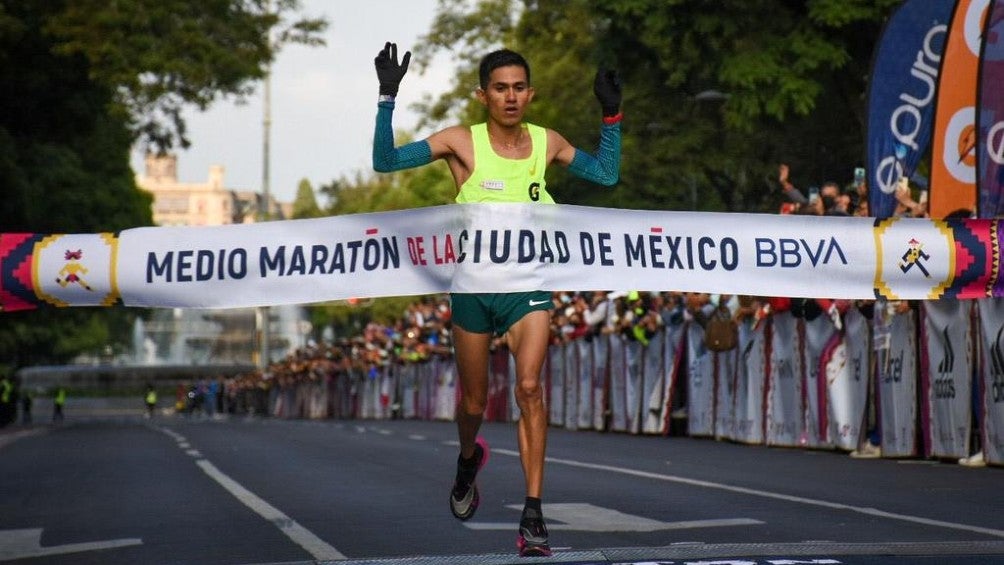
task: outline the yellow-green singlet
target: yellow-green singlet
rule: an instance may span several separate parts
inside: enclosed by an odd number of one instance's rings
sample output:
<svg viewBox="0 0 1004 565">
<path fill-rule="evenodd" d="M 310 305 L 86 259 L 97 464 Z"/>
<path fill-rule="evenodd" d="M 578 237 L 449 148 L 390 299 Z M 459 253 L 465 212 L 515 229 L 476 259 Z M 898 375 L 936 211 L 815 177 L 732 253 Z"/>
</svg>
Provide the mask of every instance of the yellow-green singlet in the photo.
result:
<svg viewBox="0 0 1004 565">
<path fill-rule="evenodd" d="M 524 159 L 509 159 L 497 155 L 491 146 L 486 123 L 471 126 L 475 162 L 471 177 L 462 185 L 456 198 L 456 203 L 493 202 L 537 202 L 554 204 L 554 200 L 547 191 L 544 178 L 547 150 L 546 129 L 532 124 L 525 124 L 532 143 L 531 155 Z M 547 310 L 553 307 L 549 291 L 529 291 L 531 292 L 499 293 L 450 294 L 454 324 L 472 332 L 502 335 L 516 322 L 528 313 L 537 310 Z"/>
<path fill-rule="evenodd" d="M 469 179 L 461 186 L 456 198 L 456 203 L 489 202 L 529 202 L 554 203 L 553 197 L 547 192 L 544 178 L 547 152 L 547 136 L 545 128 L 532 124 L 523 124 L 530 136 L 532 147 L 530 157 L 523 159 L 511 159 L 499 156 L 492 147 L 489 137 L 486 123 L 471 125 L 474 153 L 474 169 Z"/>
</svg>

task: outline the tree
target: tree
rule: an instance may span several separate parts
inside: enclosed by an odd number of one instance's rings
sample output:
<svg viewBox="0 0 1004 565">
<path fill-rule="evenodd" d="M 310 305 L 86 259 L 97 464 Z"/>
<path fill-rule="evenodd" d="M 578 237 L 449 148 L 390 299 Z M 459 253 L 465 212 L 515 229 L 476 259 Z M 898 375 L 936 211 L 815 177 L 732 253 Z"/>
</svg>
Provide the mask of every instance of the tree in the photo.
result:
<svg viewBox="0 0 1004 565">
<path fill-rule="evenodd" d="M 289 43 L 320 45 L 323 41 L 318 34 L 326 28 L 325 20 L 308 18 L 286 20 L 299 9 L 299 0 L 91 0 L 72 0 L 50 15 L 42 24 L 44 31 L 55 40 L 54 50 L 60 55 L 82 57 L 87 63 L 90 78 L 97 84 L 111 88 L 116 94 L 112 111 L 125 114 L 136 132 L 160 152 L 177 145 L 187 147 L 189 143 L 181 113 L 186 104 L 204 109 L 220 97 L 232 97 L 241 102 L 253 92 L 255 83 L 263 78 L 278 49 Z"/>
<path fill-rule="evenodd" d="M 324 23 L 310 19 L 288 22 L 284 18 L 298 6 L 296 0 L 273 0 L 270 12 L 266 0 L 120 0 L 113 2 L 98 0 L 31 2 L 0 0 L 0 165 L 0 180 L 5 202 L 0 209 L 0 232 L 85 233 L 112 231 L 152 224 L 150 195 L 136 188 L 127 156 L 137 138 L 158 149 L 187 144 L 179 111 L 185 103 L 203 108 L 221 96 L 246 96 L 279 45 L 286 41 L 317 42 L 313 35 Z M 120 349 L 130 342 L 132 322 L 143 310 L 70 308 L 1 313 L 0 360 L 15 365 L 66 362 L 82 352 Z M 268 31 L 277 28 L 276 41 L 268 41 Z"/>
<path fill-rule="evenodd" d="M 420 67 L 444 49 L 456 54 L 461 67 L 454 89 L 439 100 L 421 105 L 429 124 L 455 118 L 480 119 L 481 111 L 469 95 L 480 56 L 503 45 L 520 51 L 529 59 L 537 95 L 527 117 L 562 132 L 575 144 L 587 149 L 598 140 L 598 110 L 591 94 L 591 80 L 598 65 L 617 67 L 624 80 L 622 181 L 614 191 L 604 191 L 557 171 L 548 187 L 560 202 L 636 208 L 767 211 L 776 200 L 776 185 L 764 181 L 775 174 L 778 161 L 789 162 L 797 177 L 820 182 L 824 179 L 847 180 L 864 155 L 864 96 L 872 49 L 881 25 L 898 0 L 724 0 L 716 3 L 699 0 L 537 0 L 520 4 L 510 0 L 481 0 L 458 8 L 453 2 L 440 2 L 434 26 L 416 49 Z"/>
<path fill-rule="evenodd" d="M 308 179 L 301 179 L 298 185 L 297 193 L 293 205 L 292 217 L 295 219 L 308 218 L 316 218 L 324 215 L 317 203 L 312 186 Z"/>
<path fill-rule="evenodd" d="M 358 173 L 351 180 L 344 177 L 322 186 L 319 190 L 328 197 L 327 215 L 336 215 L 399 210 L 421 207 L 443 205 L 453 202 L 457 192 L 453 179 L 445 162 L 439 161 L 429 165 L 388 174 Z M 402 135 L 396 143 L 400 144 L 407 143 L 410 139 Z"/>
</svg>

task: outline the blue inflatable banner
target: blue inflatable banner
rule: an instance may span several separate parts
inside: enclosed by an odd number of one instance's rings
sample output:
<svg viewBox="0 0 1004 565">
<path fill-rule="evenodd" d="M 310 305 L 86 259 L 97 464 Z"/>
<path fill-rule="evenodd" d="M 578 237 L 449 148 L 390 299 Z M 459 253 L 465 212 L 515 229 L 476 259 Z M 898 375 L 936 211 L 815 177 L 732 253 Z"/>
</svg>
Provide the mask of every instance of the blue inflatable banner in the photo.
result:
<svg viewBox="0 0 1004 565">
<path fill-rule="evenodd" d="M 870 214 L 885 219 L 893 214 L 896 206 L 895 189 L 899 178 L 911 176 L 927 149 L 932 139 L 935 96 L 948 26 L 956 2 L 948 0 L 908 0 L 889 18 L 876 50 L 868 94 L 868 118 L 867 161 Z"/>
</svg>

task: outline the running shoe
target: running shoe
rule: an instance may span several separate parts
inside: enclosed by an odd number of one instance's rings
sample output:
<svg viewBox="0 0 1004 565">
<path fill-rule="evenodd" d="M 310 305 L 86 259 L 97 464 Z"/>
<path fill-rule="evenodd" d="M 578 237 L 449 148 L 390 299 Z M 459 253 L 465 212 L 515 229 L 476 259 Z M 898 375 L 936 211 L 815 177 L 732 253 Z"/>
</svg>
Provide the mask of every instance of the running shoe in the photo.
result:
<svg viewBox="0 0 1004 565">
<path fill-rule="evenodd" d="M 482 437 L 477 437 L 475 448 L 475 458 L 477 465 L 472 469 L 465 469 L 459 456 L 456 476 L 450 497 L 450 510 L 456 518 L 463 521 L 470 519 L 474 514 L 478 507 L 480 500 L 476 479 L 477 474 L 487 462 L 489 457 L 489 450 L 488 445 Z"/>
<path fill-rule="evenodd" d="M 521 557 L 546 557 L 552 555 L 548 539 L 548 531 L 541 513 L 525 507 L 521 518 L 517 543 L 518 552 Z"/>
<path fill-rule="evenodd" d="M 961 458 L 958 462 L 960 465 L 968 467 L 985 467 L 987 464 L 984 455 L 983 451 L 979 451 L 979 452 L 969 457 Z"/>
</svg>

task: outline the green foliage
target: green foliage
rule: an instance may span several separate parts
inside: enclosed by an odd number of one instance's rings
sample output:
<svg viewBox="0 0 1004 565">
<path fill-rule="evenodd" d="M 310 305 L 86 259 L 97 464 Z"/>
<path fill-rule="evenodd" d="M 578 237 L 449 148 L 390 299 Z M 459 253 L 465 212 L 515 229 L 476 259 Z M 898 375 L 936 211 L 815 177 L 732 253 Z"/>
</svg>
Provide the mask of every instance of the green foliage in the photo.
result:
<svg viewBox="0 0 1004 565">
<path fill-rule="evenodd" d="M 203 108 L 221 96 L 245 97 L 281 45 L 291 42 L 315 44 L 323 21 L 288 18 L 298 5 L 297 0 L 77 0 L 34 2 L 0 0 L 0 173 L 5 206 L 0 207 L 1 232 L 68 233 L 107 232 L 151 224 L 151 196 L 136 188 L 128 159 L 133 142 L 139 139 L 159 150 L 187 144 L 180 108 L 187 103 Z M 0 327 L 0 363 L 16 367 L 30 364 L 67 362 L 83 352 L 98 354 L 121 351 L 130 342 L 132 323 L 144 310 L 108 308 L 50 309 L 25 312 L 5 312 Z"/>
<path fill-rule="evenodd" d="M 102 0 L 74 0 L 44 22 L 44 31 L 57 40 L 54 49 L 59 55 L 83 57 L 88 63 L 89 79 L 116 92 L 116 110 L 128 115 L 137 131 L 158 150 L 164 151 L 177 144 L 184 148 L 189 145 L 181 112 L 187 104 L 204 109 L 218 98 L 231 96 L 241 102 L 253 91 L 254 83 L 264 76 L 276 50 L 286 43 L 321 44 L 318 34 L 326 28 L 326 22 L 318 19 L 284 20 L 285 16 L 299 7 L 298 0 Z"/>
<path fill-rule="evenodd" d="M 0 359 L 14 367 L 68 363 L 81 353 L 89 353 L 96 356 L 109 352 L 117 354 L 125 351 L 129 343 L 133 321 L 144 314 L 144 310 L 118 308 L 47 308 L 35 311 L 6 312 L 2 314 L 4 325 L 0 332 Z"/>
<path fill-rule="evenodd" d="M 449 53 L 460 67 L 451 88 L 439 99 L 425 99 L 415 106 L 422 114 L 421 129 L 485 120 L 484 110 L 471 94 L 477 84 L 477 66 L 483 54 L 503 46 L 517 50 L 528 59 L 536 95 L 526 119 L 557 130 L 577 147 L 592 152 L 599 140 L 600 109 L 592 93 L 592 79 L 599 65 L 618 69 L 624 85 L 621 182 L 611 191 L 573 177 L 557 166 L 548 171 L 548 189 L 559 202 L 625 208 L 679 210 L 773 211 L 781 198 L 775 180 L 778 162 L 789 163 L 795 183 L 803 187 L 830 179 L 845 182 L 864 157 L 866 82 L 874 45 L 883 22 L 900 0 L 581 0 L 473 0 L 462 3 L 440 0 L 433 26 L 414 49 L 413 65 L 419 72 L 440 53 Z M 321 189 L 331 198 L 333 215 L 383 210 L 449 202 L 455 189 L 445 167 L 438 165 L 386 176 L 363 175 L 334 182 Z"/>
<path fill-rule="evenodd" d="M 302 179 L 298 185 L 296 196 L 293 205 L 292 216 L 295 219 L 310 218 L 316 218 L 324 215 L 318 204 L 311 184 L 308 179 Z"/>
<path fill-rule="evenodd" d="M 320 191 L 327 196 L 329 204 L 326 214 L 331 215 L 341 215 L 372 212 L 399 210 L 448 204 L 454 200 L 456 188 L 445 162 L 438 162 L 431 165 L 390 174 L 357 174 L 353 180 L 343 178 L 321 186 Z"/>
<path fill-rule="evenodd" d="M 864 156 L 864 95 L 872 50 L 884 19 L 899 2 L 895 0 L 721 0 L 539 0 L 517 3 L 506 0 L 482 0 L 461 5 L 441 1 L 435 23 L 416 50 L 416 61 L 429 61 L 443 50 L 452 53 L 461 67 L 453 89 L 439 100 L 421 103 L 426 125 L 459 118 L 465 121 L 483 120 L 483 111 L 468 93 L 476 82 L 476 64 L 485 52 L 503 45 L 524 53 L 531 65 L 536 97 L 527 118 L 559 131 L 580 149 L 593 150 L 598 139 L 599 110 L 590 87 L 597 66 L 617 67 L 624 80 L 622 182 L 613 190 L 603 190 L 556 170 L 549 173 L 549 189 L 560 202 L 634 208 L 769 211 L 780 198 L 771 179 L 779 162 L 790 163 L 796 183 L 817 184 L 828 178 L 845 181 Z"/>
</svg>

